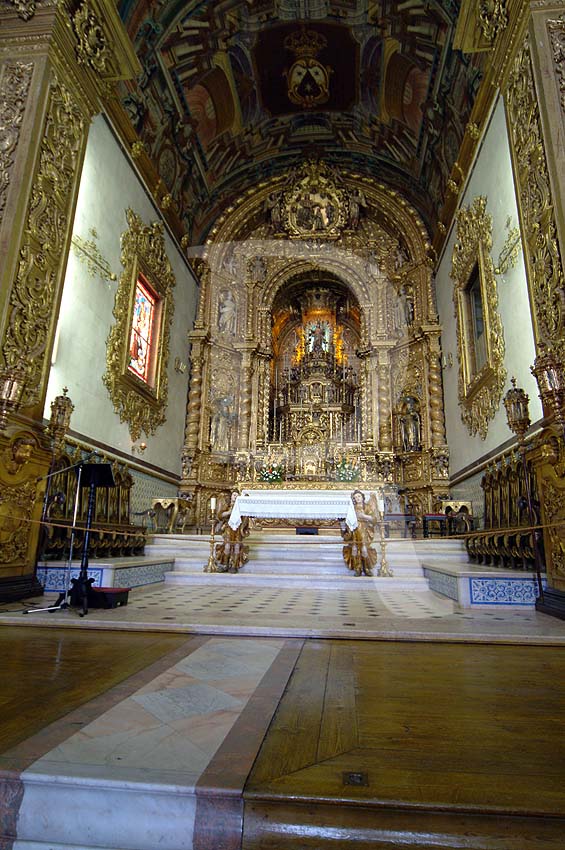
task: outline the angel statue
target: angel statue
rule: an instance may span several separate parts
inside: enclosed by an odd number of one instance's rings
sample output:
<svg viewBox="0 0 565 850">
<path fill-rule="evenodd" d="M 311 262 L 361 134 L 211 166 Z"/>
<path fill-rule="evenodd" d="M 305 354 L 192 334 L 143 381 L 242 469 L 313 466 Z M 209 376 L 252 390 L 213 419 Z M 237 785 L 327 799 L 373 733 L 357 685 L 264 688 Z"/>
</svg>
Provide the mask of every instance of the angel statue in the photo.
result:
<svg viewBox="0 0 565 850">
<path fill-rule="evenodd" d="M 380 518 L 376 496 L 373 492 L 367 502 L 362 491 L 354 490 L 351 495 L 354 506 L 358 524 L 356 528 L 351 532 L 343 522 L 341 526 L 342 536 L 345 544 L 343 548 L 343 557 L 348 568 L 354 572 L 356 576 L 373 576 L 373 569 L 377 563 L 377 553 L 371 545 L 373 540 L 376 526 Z"/>
<path fill-rule="evenodd" d="M 238 528 L 234 530 L 229 524 L 229 520 L 238 492 L 234 490 L 229 497 L 225 496 L 220 497 L 217 512 L 216 533 L 222 536 L 222 542 L 217 544 L 215 552 L 215 559 L 219 572 L 237 573 L 248 560 L 248 547 L 244 545 L 243 540 L 249 533 L 249 518 L 244 516 Z"/>
</svg>

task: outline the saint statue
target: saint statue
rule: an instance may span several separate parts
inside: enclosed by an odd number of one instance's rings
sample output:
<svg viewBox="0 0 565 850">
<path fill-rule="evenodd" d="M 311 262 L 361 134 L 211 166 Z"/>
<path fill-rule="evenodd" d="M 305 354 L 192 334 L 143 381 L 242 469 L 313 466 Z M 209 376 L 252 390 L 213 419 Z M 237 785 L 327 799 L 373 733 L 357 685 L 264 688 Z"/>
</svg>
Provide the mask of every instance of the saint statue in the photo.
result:
<svg viewBox="0 0 565 850">
<path fill-rule="evenodd" d="M 418 409 L 418 402 L 416 398 L 412 396 L 405 396 L 403 407 L 403 412 L 400 418 L 401 435 L 403 451 L 408 452 L 421 450 L 421 424 L 420 415 Z"/>
<path fill-rule="evenodd" d="M 229 519 L 238 495 L 238 491 L 233 491 L 229 498 L 221 497 L 218 506 L 216 527 L 215 531 L 222 536 L 222 542 L 216 545 L 215 559 L 219 572 L 237 573 L 248 560 L 248 548 L 243 543 L 244 539 L 249 533 L 249 518 L 244 516 L 238 528 L 234 530 L 229 524 Z"/>
<path fill-rule="evenodd" d="M 231 291 L 226 289 L 220 295 L 218 310 L 218 329 L 222 332 L 226 332 L 234 335 L 236 330 L 237 310 L 237 304 Z"/>
<path fill-rule="evenodd" d="M 344 542 L 343 557 L 348 568 L 353 571 L 356 576 L 364 575 L 373 576 L 373 569 L 377 564 L 377 554 L 372 545 L 376 526 L 379 520 L 379 512 L 375 494 L 371 495 L 370 499 L 366 502 L 363 492 L 355 489 L 351 495 L 355 510 L 358 526 L 353 530 L 349 530 L 343 522 L 341 528 Z"/>
<path fill-rule="evenodd" d="M 214 400 L 212 404 L 213 413 L 211 419 L 210 438 L 211 448 L 213 452 L 228 452 L 230 448 L 230 435 L 232 422 L 236 419 L 233 410 L 234 399 L 233 395 L 228 395 Z"/>
</svg>

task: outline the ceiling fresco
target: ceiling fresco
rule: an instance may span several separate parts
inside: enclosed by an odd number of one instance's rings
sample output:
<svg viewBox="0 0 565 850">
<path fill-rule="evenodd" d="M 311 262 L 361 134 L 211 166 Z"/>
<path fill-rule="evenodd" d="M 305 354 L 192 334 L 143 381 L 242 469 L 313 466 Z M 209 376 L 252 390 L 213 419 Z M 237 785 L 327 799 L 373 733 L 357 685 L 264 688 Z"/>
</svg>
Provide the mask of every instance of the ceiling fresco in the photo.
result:
<svg viewBox="0 0 565 850">
<path fill-rule="evenodd" d="M 140 60 L 143 70 L 136 81 L 120 84 L 120 100 L 176 205 L 184 225 L 193 240 L 202 240 L 217 216 L 246 188 L 270 177 L 284 175 L 306 157 L 322 159 L 332 166 L 371 176 L 399 191 L 417 209 L 432 231 L 481 79 L 481 55 L 465 56 L 451 47 L 459 6 L 459 0 L 208 0 L 204 2 L 148 0 L 124 0 L 119 9 Z"/>
</svg>

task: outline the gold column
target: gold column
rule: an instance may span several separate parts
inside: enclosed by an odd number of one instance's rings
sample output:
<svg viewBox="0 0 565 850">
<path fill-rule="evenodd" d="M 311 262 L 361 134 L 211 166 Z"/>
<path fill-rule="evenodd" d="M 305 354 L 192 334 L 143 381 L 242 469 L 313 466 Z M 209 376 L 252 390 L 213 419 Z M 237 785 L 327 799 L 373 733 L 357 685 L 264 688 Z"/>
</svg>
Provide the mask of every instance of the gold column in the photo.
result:
<svg viewBox="0 0 565 850">
<path fill-rule="evenodd" d="M 257 399 L 256 412 L 256 447 L 260 449 L 264 448 L 267 438 L 268 416 L 268 406 L 265 402 L 268 377 L 268 360 L 265 354 L 260 354 L 257 361 L 258 365 Z M 250 450 L 254 447 L 249 446 Z"/>
<path fill-rule="evenodd" d="M 191 376 L 188 400 L 184 451 L 192 456 L 198 447 L 201 415 L 204 348 L 207 341 L 207 334 L 202 331 L 194 331 L 188 335 L 192 346 L 191 351 Z"/>
<path fill-rule="evenodd" d="M 380 351 L 378 370 L 378 408 L 379 430 L 379 450 L 387 452 L 393 450 L 392 421 L 391 388 L 390 377 L 390 363 L 388 351 Z"/>
<path fill-rule="evenodd" d="M 240 412 L 239 435 L 239 446 L 240 450 L 247 450 L 249 446 L 251 412 L 253 367 L 252 360 L 252 350 L 248 349 L 242 350 L 242 359 L 240 393 Z"/>
<path fill-rule="evenodd" d="M 431 447 L 437 447 L 445 445 L 445 429 L 440 361 L 439 331 L 427 334 L 427 359 L 429 404 L 430 404 Z"/>
</svg>

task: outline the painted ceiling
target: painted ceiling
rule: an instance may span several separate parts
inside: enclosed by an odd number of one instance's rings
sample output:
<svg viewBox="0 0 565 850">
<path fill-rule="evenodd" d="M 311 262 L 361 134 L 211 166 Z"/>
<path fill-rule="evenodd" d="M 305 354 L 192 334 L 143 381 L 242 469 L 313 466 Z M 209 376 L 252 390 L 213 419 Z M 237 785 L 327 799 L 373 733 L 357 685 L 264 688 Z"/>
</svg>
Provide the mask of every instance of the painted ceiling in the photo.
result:
<svg viewBox="0 0 565 850">
<path fill-rule="evenodd" d="M 332 166 L 362 175 L 368 174 L 401 193 L 417 209 L 432 232 L 481 79 L 481 55 L 466 56 L 451 48 L 460 0 L 206 0 L 123 0 L 119 9 L 143 69 L 137 80 L 121 84 L 120 100 L 175 203 L 187 232 L 194 241 L 202 239 L 218 215 L 244 190 L 262 180 L 287 173 L 306 157 L 321 158 Z"/>
</svg>

